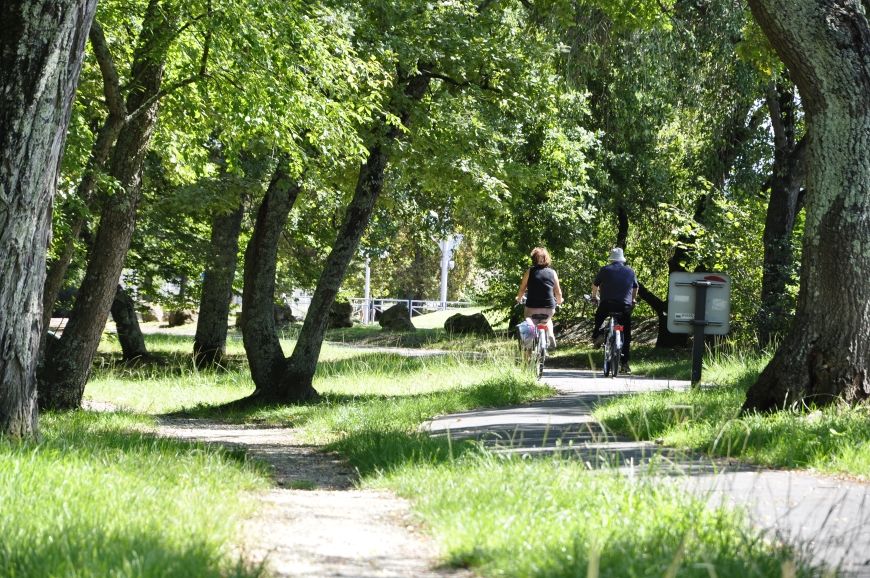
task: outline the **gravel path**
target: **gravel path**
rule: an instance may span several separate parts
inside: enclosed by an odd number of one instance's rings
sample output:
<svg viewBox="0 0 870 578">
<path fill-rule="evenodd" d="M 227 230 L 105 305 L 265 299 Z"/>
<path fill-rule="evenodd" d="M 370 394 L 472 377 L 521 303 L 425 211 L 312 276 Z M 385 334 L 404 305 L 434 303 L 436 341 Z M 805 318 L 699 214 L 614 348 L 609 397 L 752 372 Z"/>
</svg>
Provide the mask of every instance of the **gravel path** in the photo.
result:
<svg viewBox="0 0 870 578">
<path fill-rule="evenodd" d="M 278 577 L 441 578 L 445 577 L 470 578 L 471 573 L 438 568 L 438 551 L 432 541 L 421 532 L 412 516 L 407 502 L 390 493 L 355 489 L 355 475 L 350 467 L 336 455 L 320 452 L 318 448 L 298 443 L 293 429 L 221 424 L 191 419 L 162 419 L 157 432 L 162 436 L 207 442 L 245 450 L 250 457 L 269 464 L 278 487 L 259 494 L 263 504 L 256 516 L 244 525 L 241 548 L 247 559 L 257 564 L 265 563 L 273 575 Z"/>
</svg>

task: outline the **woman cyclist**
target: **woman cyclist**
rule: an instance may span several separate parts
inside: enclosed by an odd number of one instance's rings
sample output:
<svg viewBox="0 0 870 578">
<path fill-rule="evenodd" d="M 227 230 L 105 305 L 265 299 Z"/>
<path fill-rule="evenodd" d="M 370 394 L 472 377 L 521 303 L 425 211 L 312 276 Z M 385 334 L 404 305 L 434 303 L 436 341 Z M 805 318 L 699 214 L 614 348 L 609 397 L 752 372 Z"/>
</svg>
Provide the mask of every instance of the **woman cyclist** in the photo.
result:
<svg viewBox="0 0 870 578">
<path fill-rule="evenodd" d="M 521 302 L 524 295 L 528 291 L 525 304 L 525 318 L 536 314 L 547 315 L 548 334 L 551 346 L 555 347 L 555 341 L 552 322 L 552 317 L 555 311 L 555 306 L 563 304 L 563 297 L 557 274 L 552 268 L 551 259 L 547 250 L 542 247 L 537 247 L 532 250 L 531 255 L 532 266 L 526 271 L 522 279 L 516 299 L 517 303 Z"/>
</svg>

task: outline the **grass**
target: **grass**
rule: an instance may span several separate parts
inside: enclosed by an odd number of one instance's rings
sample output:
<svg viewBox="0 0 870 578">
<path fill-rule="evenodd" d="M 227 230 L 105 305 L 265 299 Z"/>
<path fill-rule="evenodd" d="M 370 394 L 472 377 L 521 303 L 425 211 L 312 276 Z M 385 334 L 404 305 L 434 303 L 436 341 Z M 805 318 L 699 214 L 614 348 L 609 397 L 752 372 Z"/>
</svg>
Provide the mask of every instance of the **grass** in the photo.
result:
<svg viewBox="0 0 870 578">
<path fill-rule="evenodd" d="M 342 347 L 327 348 L 314 385 L 324 396 L 319 404 L 265 407 L 243 413 L 223 414 L 213 406 L 245 395 L 253 389 L 234 344 L 225 372 L 197 372 L 189 362 L 190 338 L 147 337 L 156 360 L 133 367 L 118 363 L 109 343 L 86 393 L 89 398 L 146 412 L 187 411 L 195 415 L 299 427 L 308 441 L 342 453 L 360 473 L 362 486 L 392 489 L 412 499 L 417 513 L 440 542 L 447 565 L 472 568 L 489 576 L 541 577 L 548 576 L 776 576 L 795 554 L 760 538 L 736 513 L 709 509 L 700 501 L 680 494 L 667 485 L 657 485 L 613 473 L 588 471 L 583 464 L 561 459 L 522 460 L 498 457 L 473 443 L 430 437 L 420 431 L 420 424 L 437 415 L 475 408 L 517 404 L 551 394 L 512 363 L 512 344 L 502 345 L 511 355 L 476 358 L 458 353 L 434 357 L 407 358 L 383 352 L 361 352 Z M 154 423 L 148 415 L 76 413 L 44 419 L 45 441 L 38 445 L 0 446 L 0 536 L 0 575 L 256 576 L 225 553 L 235 523 L 251 506 L 239 491 L 263 486 L 264 476 L 232 454 L 192 444 L 156 439 L 146 432 Z M 808 575 L 801 564 L 797 575 Z"/>
<path fill-rule="evenodd" d="M 618 398 L 596 409 L 595 417 L 611 430 L 645 440 L 659 439 L 668 445 L 748 460 L 760 464 L 779 467 L 814 469 L 821 472 L 843 474 L 870 480 L 870 408 L 866 406 L 850 407 L 835 405 L 818 410 L 802 406 L 794 406 L 788 410 L 767 414 L 739 415 L 747 388 L 753 383 L 769 359 L 769 354 L 755 354 L 735 349 L 709 356 L 704 369 L 704 377 L 712 386 L 686 391 L 657 392 Z"/>
<path fill-rule="evenodd" d="M 686 576 L 751 577 L 788 576 L 781 568 L 791 566 L 795 553 L 762 540 L 739 514 L 723 509 L 709 509 L 702 501 L 681 495 L 674 486 L 649 479 L 632 479 L 607 471 L 592 472 L 573 460 L 526 460 L 471 453 L 453 462 L 405 469 L 372 483 L 410 497 L 445 550 L 449 565 L 473 568 L 488 576 L 567 578 L 572 577 L 662 577 Z M 809 576 L 809 572 L 798 563 L 799 570 L 794 576 Z"/>
<path fill-rule="evenodd" d="M 266 476 L 237 455 L 205 446 L 157 438 L 146 432 L 154 425 L 151 418 L 120 413 L 106 414 L 76 412 L 62 415 L 44 414 L 41 419 L 42 439 L 39 443 L 16 443 L 0 440 L 0 553 L 0 575 L 11 577 L 50 576 L 100 577 L 109 576 L 152 577 L 252 577 L 262 575 L 258 568 L 248 568 L 225 549 L 240 519 L 252 511 L 253 503 L 240 491 L 266 487 Z"/>
</svg>

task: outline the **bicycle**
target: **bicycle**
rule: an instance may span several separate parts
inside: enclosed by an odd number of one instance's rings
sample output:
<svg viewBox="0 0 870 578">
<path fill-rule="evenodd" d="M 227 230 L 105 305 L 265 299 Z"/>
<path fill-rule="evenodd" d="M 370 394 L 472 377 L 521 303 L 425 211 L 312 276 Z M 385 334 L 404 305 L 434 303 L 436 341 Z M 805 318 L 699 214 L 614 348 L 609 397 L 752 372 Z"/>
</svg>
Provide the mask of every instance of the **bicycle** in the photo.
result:
<svg viewBox="0 0 870 578">
<path fill-rule="evenodd" d="M 621 366 L 624 326 L 618 322 L 618 316 L 622 315 L 621 311 L 608 312 L 608 329 L 604 344 L 604 360 L 603 369 L 605 377 L 611 376 L 615 378 L 619 375 Z M 594 303 L 598 302 L 589 295 L 584 295 L 587 302 Z"/>
<path fill-rule="evenodd" d="M 549 332 L 548 321 L 551 316 L 544 314 L 533 314 L 529 318 L 532 322 L 531 327 L 525 319 L 520 325 L 520 348 L 529 352 L 529 361 L 536 379 L 541 379 L 544 369 L 546 361 L 549 342 Z M 531 331 L 531 334 L 523 334 L 523 326 L 525 326 L 527 331 Z M 525 345 L 530 344 L 530 348 Z"/>
</svg>

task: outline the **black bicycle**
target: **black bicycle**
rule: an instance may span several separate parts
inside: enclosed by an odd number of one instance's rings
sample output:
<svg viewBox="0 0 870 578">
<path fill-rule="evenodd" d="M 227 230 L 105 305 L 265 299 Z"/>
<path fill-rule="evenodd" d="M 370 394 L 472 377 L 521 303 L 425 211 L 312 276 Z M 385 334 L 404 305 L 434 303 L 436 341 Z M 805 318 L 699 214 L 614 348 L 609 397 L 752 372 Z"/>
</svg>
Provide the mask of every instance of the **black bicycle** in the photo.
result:
<svg viewBox="0 0 870 578">
<path fill-rule="evenodd" d="M 604 344 L 604 362 L 603 366 L 604 376 L 617 377 L 620 372 L 622 355 L 624 326 L 618 320 L 623 313 L 622 311 L 608 312 L 607 323 L 608 329 Z M 597 300 L 593 299 L 589 294 L 584 296 L 588 302 L 597 304 Z"/>
</svg>

